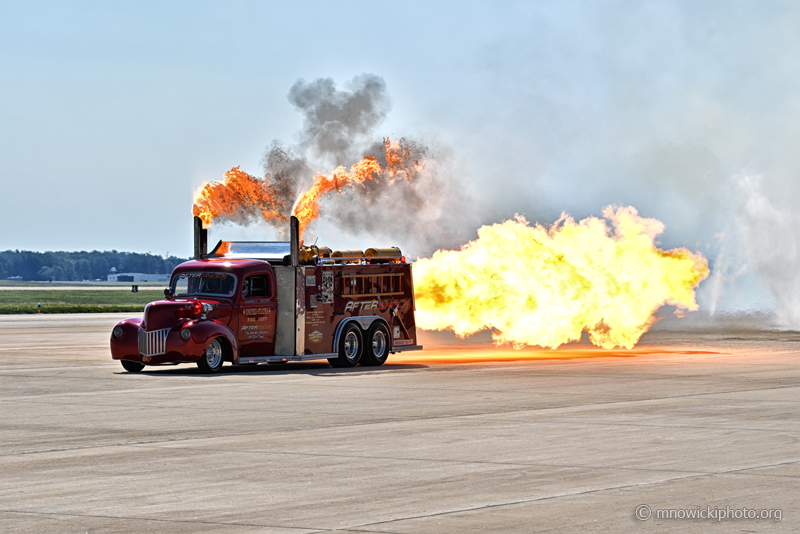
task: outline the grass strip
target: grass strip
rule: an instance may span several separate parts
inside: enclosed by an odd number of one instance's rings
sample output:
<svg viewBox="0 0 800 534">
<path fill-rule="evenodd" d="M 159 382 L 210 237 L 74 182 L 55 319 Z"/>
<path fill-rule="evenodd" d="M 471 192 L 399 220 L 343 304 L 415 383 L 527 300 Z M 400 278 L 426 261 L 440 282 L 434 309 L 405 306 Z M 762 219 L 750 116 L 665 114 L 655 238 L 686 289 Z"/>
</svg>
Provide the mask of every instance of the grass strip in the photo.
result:
<svg viewBox="0 0 800 534">
<path fill-rule="evenodd" d="M 40 313 L 37 307 L 24 306 L 0 305 L 0 315 L 19 314 L 53 314 L 76 313 L 113 313 L 120 312 L 143 313 L 144 306 L 128 306 L 110 305 L 104 306 L 100 305 L 96 306 L 88 305 L 59 305 L 43 306 Z"/>
<path fill-rule="evenodd" d="M 0 314 L 72 313 L 142 312 L 146 304 L 160 298 L 158 293 L 150 291 L 135 293 L 128 291 L 83 290 L 79 291 L 67 290 L 33 290 L 23 291 L 5 290 L 0 292 Z M 37 304 L 41 303 L 41 311 Z"/>
</svg>

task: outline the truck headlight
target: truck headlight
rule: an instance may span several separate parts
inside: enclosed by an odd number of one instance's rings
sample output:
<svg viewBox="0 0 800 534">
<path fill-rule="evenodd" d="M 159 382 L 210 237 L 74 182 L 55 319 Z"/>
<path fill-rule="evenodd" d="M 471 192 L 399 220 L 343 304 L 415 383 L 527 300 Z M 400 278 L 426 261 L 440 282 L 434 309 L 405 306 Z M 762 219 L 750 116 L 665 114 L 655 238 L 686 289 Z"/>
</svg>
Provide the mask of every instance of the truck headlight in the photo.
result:
<svg viewBox="0 0 800 534">
<path fill-rule="evenodd" d="M 188 340 L 191 336 L 191 331 L 187 328 L 183 328 L 180 335 L 184 341 Z"/>
<path fill-rule="evenodd" d="M 117 326 L 113 329 L 112 333 L 115 338 L 118 338 L 122 337 L 123 333 L 123 331 L 121 327 L 119 326 Z"/>
</svg>

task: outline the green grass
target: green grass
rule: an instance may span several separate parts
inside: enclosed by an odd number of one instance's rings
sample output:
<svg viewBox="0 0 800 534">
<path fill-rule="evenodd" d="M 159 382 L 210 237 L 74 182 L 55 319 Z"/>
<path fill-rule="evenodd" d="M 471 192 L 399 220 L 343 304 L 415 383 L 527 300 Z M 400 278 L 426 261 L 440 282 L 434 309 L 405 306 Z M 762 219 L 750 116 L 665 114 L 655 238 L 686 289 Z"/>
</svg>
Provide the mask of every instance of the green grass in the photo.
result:
<svg viewBox="0 0 800 534">
<path fill-rule="evenodd" d="M 41 313 L 79 313 L 142 312 L 145 305 L 153 301 L 163 298 L 162 294 L 157 291 L 142 291 L 137 293 L 121 290 L 44 290 L 0 290 L 0 314 L 38 314 L 38 304 L 41 303 Z"/>
<path fill-rule="evenodd" d="M 52 282 L 34 281 L 12 280 L 0 280 L 0 286 L 9 287 L 40 287 L 46 290 L 49 286 L 66 287 L 117 287 L 130 290 L 132 285 L 137 285 L 141 288 L 148 287 L 155 287 L 162 288 L 167 287 L 168 282 L 118 282 L 96 281 L 56 281 Z"/>
</svg>

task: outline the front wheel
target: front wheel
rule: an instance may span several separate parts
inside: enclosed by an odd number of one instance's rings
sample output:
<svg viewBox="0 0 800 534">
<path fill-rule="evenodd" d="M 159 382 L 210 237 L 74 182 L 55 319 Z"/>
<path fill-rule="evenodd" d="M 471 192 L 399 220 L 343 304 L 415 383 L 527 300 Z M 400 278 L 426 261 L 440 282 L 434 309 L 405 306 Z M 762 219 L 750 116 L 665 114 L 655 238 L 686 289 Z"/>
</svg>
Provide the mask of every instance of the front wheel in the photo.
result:
<svg viewBox="0 0 800 534">
<path fill-rule="evenodd" d="M 363 348 L 363 340 L 361 330 L 357 324 L 351 323 L 345 327 L 339 342 L 338 353 L 338 358 L 329 359 L 329 363 L 334 367 L 340 368 L 353 367 L 358 364 L 362 356 Z"/>
<path fill-rule="evenodd" d="M 144 368 L 144 364 L 128 360 L 121 360 L 121 364 L 124 369 L 128 372 L 135 373 L 140 372 Z"/>
<path fill-rule="evenodd" d="M 197 365 L 201 372 L 208 374 L 218 373 L 222 367 L 223 361 L 223 347 L 220 338 L 216 337 L 210 342 L 203 355 L 197 362 Z"/>
<path fill-rule="evenodd" d="M 362 366 L 381 366 L 386 360 L 389 353 L 389 349 L 390 339 L 388 330 L 384 324 L 376 321 L 369 330 L 363 356 L 360 362 Z"/>
</svg>

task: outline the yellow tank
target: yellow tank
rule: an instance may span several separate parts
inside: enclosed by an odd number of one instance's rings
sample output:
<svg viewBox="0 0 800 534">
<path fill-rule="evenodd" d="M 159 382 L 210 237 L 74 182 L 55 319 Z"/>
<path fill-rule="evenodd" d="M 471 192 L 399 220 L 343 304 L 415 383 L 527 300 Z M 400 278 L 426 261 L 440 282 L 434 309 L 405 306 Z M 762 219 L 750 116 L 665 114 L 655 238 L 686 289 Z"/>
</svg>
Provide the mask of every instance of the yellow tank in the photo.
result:
<svg viewBox="0 0 800 534">
<path fill-rule="evenodd" d="M 335 251 L 331 254 L 331 258 L 335 258 L 337 261 L 342 261 L 347 263 L 360 261 L 364 254 L 361 250 L 344 250 L 342 251 Z"/>
<path fill-rule="evenodd" d="M 319 247 L 315 245 L 305 246 L 301 247 L 300 252 L 300 260 L 301 264 L 309 264 L 314 263 L 314 257 L 325 257 L 331 255 L 331 249 L 327 247 Z"/>
<path fill-rule="evenodd" d="M 369 258 L 371 262 L 400 262 L 402 258 L 402 251 L 397 247 L 391 247 L 387 248 L 370 248 L 365 251 L 365 256 Z"/>
</svg>

